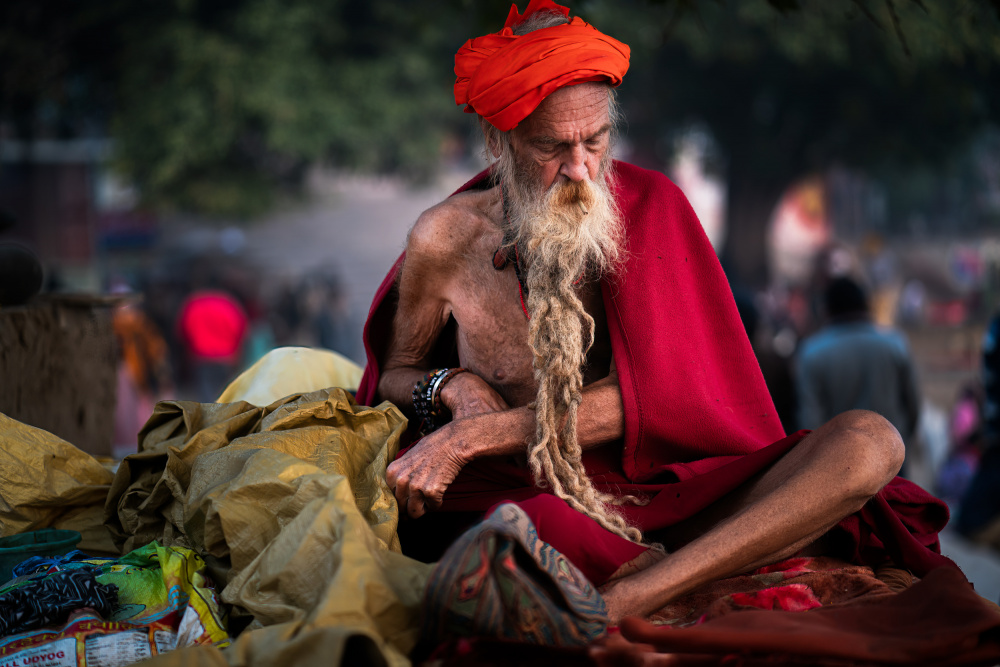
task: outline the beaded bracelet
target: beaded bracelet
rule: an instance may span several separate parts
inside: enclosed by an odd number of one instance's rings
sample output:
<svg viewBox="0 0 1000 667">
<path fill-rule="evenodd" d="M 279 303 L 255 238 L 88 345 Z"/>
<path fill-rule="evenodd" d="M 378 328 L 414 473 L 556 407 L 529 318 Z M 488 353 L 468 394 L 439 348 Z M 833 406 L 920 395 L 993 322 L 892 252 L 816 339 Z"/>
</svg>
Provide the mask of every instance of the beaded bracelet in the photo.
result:
<svg viewBox="0 0 1000 667">
<path fill-rule="evenodd" d="M 416 383 L 412 391 L 413 406 L 418 418 L 422 421 L 418 430 L 423 434 L 430 433 L 443 425 L 445 421 L 443 413 L 446 408 L 442 405 L 440 395 L 444 385 L 457 375 L 468 370 L 460 367 L 437 369 L 425 374 L 422 379 Z"/>
</svg>

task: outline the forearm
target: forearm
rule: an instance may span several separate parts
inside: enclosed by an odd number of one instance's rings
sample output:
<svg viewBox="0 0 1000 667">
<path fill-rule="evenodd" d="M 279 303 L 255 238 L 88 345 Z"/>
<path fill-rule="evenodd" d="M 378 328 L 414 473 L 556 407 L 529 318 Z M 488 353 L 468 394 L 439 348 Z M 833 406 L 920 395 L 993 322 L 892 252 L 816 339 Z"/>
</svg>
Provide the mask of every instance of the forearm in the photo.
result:
<svg viewBox="0 0 1000 667">
<path fill-rule="evenodd" d="M 378 395 L 380 399 L 389 401 L 410 417 L 415 416 L 412 400 L 412 390 L 416 383 L 421 380 L 426 371 L 415 367 L 405 367 L 401 366 L 382 371 L 378 384 Z"/>
<path fill-rule="evenodd" d="M 610 376 L 586 386 L 583 391 L 583 399 L 578 414 L 578 442 L 583 450 L 591 449 L 622 438 L 625 431 L 624 409 L 617 374 L 613 372 Z"/>
<path fill-rule="evenodd" d="M 589 450 L 619 439 L 624 436 L 624 410 L 616 376 L 609 376 L 584 388 L 578 413 L 577 434 L 579 444 L 583 450 Z M 501 412 L 478 415 L 467 419 L 478 420 L 477 429 L 482 435 L 469 445 L 468 460 L 487 456 L 525 455 L 529 444 L 534 440 L 536 426 L 534 409 L 527 407 L 520 407 Z"/>
<path fill-rule="evenodd" d="M 398 502 L 412 517 L 419 517 L 428 509 L 440 507 L 447 489 L 464 467 L 478 458 L 493 456 L 525 456 L 535 433 L 535 411 L 527 406 L 509 409 L 498 395 L 492 409 L 454 420 L 422 438 L 403 456 L 391 463 L 387 468 L 386 479 Z M 578 422 L 579 442 L 585 450 L 621 437 L 624 430 L 621 399 L 616 378 L 609 377 L 584 389 Z M 465 377 L 466 389 L 483 381 L 469 373 L 462 373 L 457 377 Z M 394 379 L 390 373 L 389 392 L 394 381 L 402 382 L 402 374 L 397 373 Z"/>
</svg>

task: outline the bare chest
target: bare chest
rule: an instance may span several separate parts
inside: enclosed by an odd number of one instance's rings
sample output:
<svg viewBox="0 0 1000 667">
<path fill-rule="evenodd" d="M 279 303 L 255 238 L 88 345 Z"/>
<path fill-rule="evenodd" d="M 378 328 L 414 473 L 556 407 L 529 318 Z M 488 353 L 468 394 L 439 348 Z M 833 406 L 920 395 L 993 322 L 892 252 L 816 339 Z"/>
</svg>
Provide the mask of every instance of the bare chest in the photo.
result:
<svg viewBox="0 0 1000 667">
<path fill-rule="evenodd" d="M 534 375 L 531 350 L 528 343 L 528 321 L 522 308 L 518 282 L 512 265 L 499 272 L 489 264 L 487 255 L 481 262 L 470 261 L 465 279 L 457 282 L 451 300 L 453 316 L 457 325 L 456 342 L 460 363 L 487 381 L 511 407 L 522 406 L 534 401 L 537 390 Z M 579 294 L 584 306 L 595 320 L 595 342 L 588 354 L 584 374 L 585 384 L 605 377 L 610 370 L 611 352 L 604 309 L 599 282 L 594 282 L 581 288 Z"/>
</svg>

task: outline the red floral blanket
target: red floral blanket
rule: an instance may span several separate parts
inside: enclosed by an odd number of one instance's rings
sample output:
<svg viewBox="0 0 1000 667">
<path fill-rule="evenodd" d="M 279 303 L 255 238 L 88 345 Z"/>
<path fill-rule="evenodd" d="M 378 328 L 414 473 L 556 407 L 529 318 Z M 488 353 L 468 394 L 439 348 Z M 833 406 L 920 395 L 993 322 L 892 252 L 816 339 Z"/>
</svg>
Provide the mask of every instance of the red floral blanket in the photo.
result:
<svg viewBox="0 0 1000 667">
<path fill-rule="evenodd" d="M 626 618 L 618 629 L 585 649 L 554 648 L 482 639 L 458 641 L 437 655 L 443 665 L 571 665 L 837 665 L 994 665 L 1000 663 L 1000 607 L 978 596 L 960 571 L 951 567 L 936 568 L 920 581 L 904 570 L 888 567 L 876 571 L 830 558 L 792 558 L 745 575 L 714 582 L 670 604 L 647 619 Z"/>
</svg>

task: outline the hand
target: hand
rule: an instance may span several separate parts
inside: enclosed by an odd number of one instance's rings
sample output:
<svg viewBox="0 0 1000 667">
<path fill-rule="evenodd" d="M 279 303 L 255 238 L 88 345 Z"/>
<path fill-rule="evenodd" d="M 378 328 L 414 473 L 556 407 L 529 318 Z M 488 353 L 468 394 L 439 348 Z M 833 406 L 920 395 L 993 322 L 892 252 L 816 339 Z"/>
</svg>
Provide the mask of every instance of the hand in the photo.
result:
<svg viewBox="0 0 1000 667">
<path fill-rule="evenodd" d="M 390 464 L 386 472 L 386 481 L 396 498 L 399 508 L 414 518 L 421 517 L 427 510 L 440 508 L 445 492 L 463 468 L 471 459 L 471 444 L 478 438 L 489 437 L 489 431 L 481 419 L 464 419 L 446 424 L 436 431 L 424 437 L 403 456 Z"/>
<path fill-rule="evenodd" d="M 607 634 L 591 643 L 587 651 L 595 664 L 621 665 L 627 667 L 666 667 L 680 663 L 680 659 L 676 655 L 659 652 L 652 645 L 629 641 L 623 637 L 621 633 L 615 633 Z"/>
<path fill-rule="evenodd" d="M 440 398 L 443 404 L 452 412 L 453 421 L 481 414 L 507 411 L 509 407 L 501 396 L 488 384 L 480 377 L 471 372 L 464 372 L 455 376 L 441 389 Z"/>
</svg>

